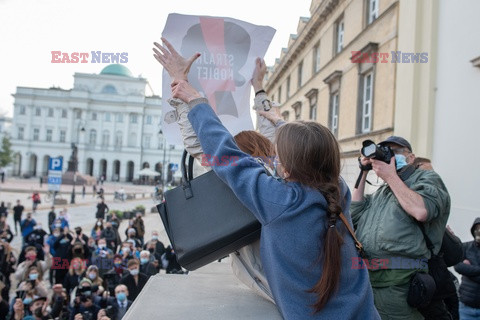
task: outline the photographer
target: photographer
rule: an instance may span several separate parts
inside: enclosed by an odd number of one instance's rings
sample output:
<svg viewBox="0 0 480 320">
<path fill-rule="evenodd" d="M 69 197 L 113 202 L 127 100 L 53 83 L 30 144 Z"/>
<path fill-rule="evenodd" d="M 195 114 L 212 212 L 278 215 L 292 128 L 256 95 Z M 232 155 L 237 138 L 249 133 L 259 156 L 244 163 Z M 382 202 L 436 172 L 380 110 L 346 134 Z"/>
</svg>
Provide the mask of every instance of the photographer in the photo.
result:
<svg viewBox="0 0 480 320">
<path fill-rule="evenodd" d="M 35 266 L 30 266 L 23 280 L 19 285 L 17 290 L 29 292 L 35 296 L 45 297 L 48 295 L 48 291 L 43 281 L 42 274 L 40 274 L 38 268 Z"/>
<path fill-rule="evenodd" d="M 450 209 L 450 198 L 446 188 L 438 174 L 432 171 L 418 170 L 412 165 L 415 159 L 410 143 L 401 137 L 392 136 L 375 147 L 374 156 L 367 158 L 363 155 L 359 160 L 362 173 L 358 186 L 354 189 L 350 208 L 353 222 L 358 238 L 363 244 L 368 261 L 372 259 L 384 259 L 393 263 L 374 269 L 369 267 L 370 279 L 374 294 L 375 305 L 383 320 L 395 315 L 398 319 L 424 319 L 419 310 L 410 306 L 407 302 L 410 280 L 419 269 L 425 270 L 426 265 L 395 266 L 392 261 L 427 261 L 432 256 L 425 239 L 419 224 L 423 225 L 426 234 L 433 244 L 433 251 L 436 255 L 440 249 Z M 372 195 L 364 195 L 367 174 L 371 168 L 385 183 Z"/>
<path fill-rule="evenodd" d="M 96 295 L 96 291 L 98 291 L 98 286 L 92 286 L 92 282 L 88 279 L 84 278 L 72 293 L 72 299 L 73 305 L 71 309 L 70 320 L 80 318 L 76 316 L 80 313 L 83 317 L 83 320 L 93 320 L 97 318 L 98 311 L 100 310 L 99 301 L 100 303 L 101 298 Z"/>
</svg>

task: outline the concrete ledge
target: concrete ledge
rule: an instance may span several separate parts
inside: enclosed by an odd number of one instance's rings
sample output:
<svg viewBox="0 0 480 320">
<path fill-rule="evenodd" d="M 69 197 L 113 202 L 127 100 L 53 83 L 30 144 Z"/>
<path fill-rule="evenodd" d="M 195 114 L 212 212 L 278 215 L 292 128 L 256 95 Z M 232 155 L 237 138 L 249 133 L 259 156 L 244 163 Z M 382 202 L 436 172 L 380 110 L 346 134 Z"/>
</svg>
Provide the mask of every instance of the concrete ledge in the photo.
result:
<svg viewBox="0 0 480 320">
<path fill-rule="evenodd" d="M 124 320 L 190 319 L 203 320 L 230 319 L 240 320 L 249 319 L 276 320 L 282 318 L 275 305 L 259 296 L 238 281 L 233 275 L 229 263 L 220 263 L 216 262 L 185 275 L 173 275 L 161 274 L 151 277 L 123 319 Z"/>
</svg>

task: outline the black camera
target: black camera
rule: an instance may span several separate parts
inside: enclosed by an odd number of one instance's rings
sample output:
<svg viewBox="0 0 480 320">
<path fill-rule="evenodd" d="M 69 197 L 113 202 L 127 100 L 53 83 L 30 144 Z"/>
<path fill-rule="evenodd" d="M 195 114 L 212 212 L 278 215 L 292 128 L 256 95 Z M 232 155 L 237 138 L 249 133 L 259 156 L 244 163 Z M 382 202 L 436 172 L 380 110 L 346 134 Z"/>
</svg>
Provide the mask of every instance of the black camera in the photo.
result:
<svg viewBox="0 0 480 320">
<path fill-rule="evenodd" d="M 95 286 L 78 287 L 77 291 L 77 295 L 80 297 L 80 301 L 84 303 L 85 302 L 89 299 L 92 300 L 92 294 L 99 290 L 97 285 L 93 285 Z"/>
<path fill-rule="evenodd" d="M 362 145 L 361 151 L 362 155 L 370 159 L 374 159 L 382 161 L 386 163 L 390 163 L 392 157 L 394 157 L 394 153 L 390 147 L 388 146 L 384 146 L 375 144 L 372 140 L 366 140 L 362 142 L 363 147 Z"/>
</svg>

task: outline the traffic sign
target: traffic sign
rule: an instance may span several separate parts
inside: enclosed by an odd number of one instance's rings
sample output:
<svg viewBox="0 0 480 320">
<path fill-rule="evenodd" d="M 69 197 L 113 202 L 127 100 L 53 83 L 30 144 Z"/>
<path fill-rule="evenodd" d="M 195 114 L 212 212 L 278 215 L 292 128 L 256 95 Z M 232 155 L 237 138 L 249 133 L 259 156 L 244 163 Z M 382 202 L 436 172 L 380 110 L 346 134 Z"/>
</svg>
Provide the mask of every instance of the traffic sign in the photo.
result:
<svg viewBox="0 0 480 320">
<path fill-rule="evenodd" d="M 50 158 L 49 162 L 48 181 L 48 189 L 51 191 L 58 191 L 60 190 L 60 186 L 62 182 L 62 178 L 63 158 L 58 157 L 60 158 Z"/>
<path fill-rule="evenodd" d="M 178 164 L 171 163 L 170 166 L 170 170 L 174 172 L 178 171 Z"/>
</svg>

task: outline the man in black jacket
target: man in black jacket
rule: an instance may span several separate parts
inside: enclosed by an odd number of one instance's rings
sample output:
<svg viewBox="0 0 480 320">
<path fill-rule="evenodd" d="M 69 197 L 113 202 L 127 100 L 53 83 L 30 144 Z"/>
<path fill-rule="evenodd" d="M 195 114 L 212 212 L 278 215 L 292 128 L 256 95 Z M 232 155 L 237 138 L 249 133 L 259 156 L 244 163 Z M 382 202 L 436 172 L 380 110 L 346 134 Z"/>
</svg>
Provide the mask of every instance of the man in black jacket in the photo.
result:
<svg viewBox="0 0 480 320">
<path fill-rule="evenodd" d="M 113 320 L 121 320 L 132 304 L 132 300 L 128 299 L 129 295 L 127 287 L 124 285 L 118 285 L 115 289 L 115 297 L 108 298 L 107 303 L 106 311 L 108 316 Z"/>
<path fill-rule="evenodd" d="M 464 261 L 455 266 L 455 270 L 462 275 L 462 281 L 459 292 L 460 296 L 460 319 L 480 319 L 480 217 L 477 217 L 474 222 L 471 228 L 471 233 L 475 240 L 463 244 Z"/>
<path fill-rule="evenodd" d="M 53 231 L 52 226 L 56 218 L 55 207 L 53 206 L 52 205 L 51 210 L 48 214 L 48 225 L 50 233 L 51 235 Z"/>
<path fill-rule="evenodd" d="M 140 263 L 139 263 L 138 259 L 132 259 L 128 261 L 127 267 L 130 274 L 121 279 L 121 284 L 125 285 L 128 289 L 130 301 L 134 301 L 138 295 L 141 291 L 148 280 L 148 276 L 144 274 L 139 272 Z"/>
<path fill-rule="evenodd" d="M 96 219 L 100 219 L 103 221 L 105 218 L 105 214 L 108 213 L 109 209 L 107 205 L 105 203 L 103 198 L 100 200 L 102 201 L 97 204 L 97 208 Z"/>
</svg>

